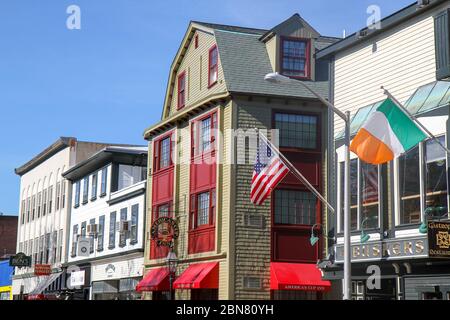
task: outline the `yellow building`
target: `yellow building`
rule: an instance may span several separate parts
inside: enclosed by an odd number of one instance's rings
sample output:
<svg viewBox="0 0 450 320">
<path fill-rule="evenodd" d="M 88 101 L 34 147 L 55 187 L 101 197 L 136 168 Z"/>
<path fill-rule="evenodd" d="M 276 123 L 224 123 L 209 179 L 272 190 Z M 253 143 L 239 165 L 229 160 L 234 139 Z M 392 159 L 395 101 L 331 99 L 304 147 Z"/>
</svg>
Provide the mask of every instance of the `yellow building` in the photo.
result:
<svg viewBox="0 0 450 320">
<path fill-rule="evenodd" d="M 146 130 L 145 137 L 149 142 L 145 271 L 146 275 L 138 287 L 148 299 L 168 299 L 173 287 L 176 299 L 318 299 L 330 297 L 333 291 L 328 282 L 322 281 L 315 263 L 325 255 L 323 239 L 314 246 L 310 245 L 311 232 L 319 236 L 328 231 L 326 222 L 328 213 L 304 186 L 291 176 L 285 178 L 271 197 L 260 206 L 252 205 L 249 195 L 256 149 L 251 142 L 256 136 L 256 129 L 278 129 L 267 133 L 274 139 L 278 134 L 280 149 L 298 169 L 302 171 L 315 187 L 327 195 L 326 148 L 329 138 L 327 132 L 331 121 L 326 109 L 314 96 L 295 81 L 285 85 L 271 84 L 263 79 L 267 73 L 276 72 L 306 81 L 323 96 L 328 97 L 328 61 L 315 61 L 315 52 L 335 42 L 336 38 L 322 36 L 303 19 L 297 14 L 269 30 L 265 30 L 191 21 L 171 67 L 161 121 Z M 169 241 L 176 237 L 173 250 L 179 260 L 174 279 L 166 266 L 169 248 L 160 244 Z M 285 269 L 290 277 L 283 277 Z"/>
</svg>

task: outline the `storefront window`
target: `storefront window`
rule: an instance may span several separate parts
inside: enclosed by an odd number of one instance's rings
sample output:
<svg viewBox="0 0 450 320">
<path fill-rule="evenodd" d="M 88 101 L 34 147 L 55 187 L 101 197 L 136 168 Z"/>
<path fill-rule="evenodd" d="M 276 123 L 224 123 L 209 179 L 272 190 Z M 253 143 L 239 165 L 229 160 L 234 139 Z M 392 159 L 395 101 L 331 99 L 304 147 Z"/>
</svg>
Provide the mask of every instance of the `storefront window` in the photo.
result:
<svg viewBox="0 0 450 320">
<path fill-rule="evenodd" d="M 378 182 L 379 176 L 379 167 L 364 162 L 357 159 L 350 159 L 350 216 L 351 230 L 374 228 L 378 228 L 379 214 L 379 201 L 380 187 Z M 343 233 L 344 227 L 344 180 L 345 169 L 344 162 L 339 162 L 339 197 L 340 201 L 339 220 L 339 230 Z"/>
<path fill-rule="evenodd" d="M 378 226 L 379 193 L 378 176 L 378 166 L 365 163 L 366 162 L 360 161 L 361 173 L 361 216 L 360 220 L 362 224 L 363 220 L 365 225 L 361 225 L 361 228 L 377 228 Z"/>
<path fill-rule="evenodd" d="M 358 226 L 358 215 L 357 217 L 358 211 L 358 160 L 353 158 L 350 162 L 350 210 L 351 230 L 357 230 Z"/>
<path fill-rule="evenodd" d="M 428 218 L 446 218 L 448 214 L 447 195 L 446 166 L 446 152 L 435 140 L 430 140 L 425 143 L 425 156 L 426 168 L 425 172 L 426 176 L 426 195 L 425 212 Z M 445 145 L 445 136 L 438 138 L 442 144 Z"/>
<path fill-rule="evenodd" d="M 400 204 L 400 224 L 420 223 L 421 219 L 420 198 L 420 172 L 419 168 L 420 164 L 419 159 L 419 147 L 417 146 L 399 158 L 399 182 Z"/>
</svg>

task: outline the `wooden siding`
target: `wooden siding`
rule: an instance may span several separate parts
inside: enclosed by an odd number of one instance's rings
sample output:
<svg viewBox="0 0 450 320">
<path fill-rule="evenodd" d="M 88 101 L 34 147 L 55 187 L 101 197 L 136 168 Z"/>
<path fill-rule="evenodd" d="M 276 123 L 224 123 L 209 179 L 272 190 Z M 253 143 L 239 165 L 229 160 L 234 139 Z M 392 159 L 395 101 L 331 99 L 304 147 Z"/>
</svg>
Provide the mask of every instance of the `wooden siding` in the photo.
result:
<svg viewBox="0 0 450 320">
<path fill-rule="evenodd" d="M 192 105 L 212 94 L 226 92 L 226 86 L 220 61 L 220 47 L 219 51 L 218 83 L 208 89 L 208 73 L 209 49 L 216 44 L 214 35 L 201 31 L 197 30 L 194 35 L 193 40 L 197 34 L 199 43 L 198 48 L 195 48 L 194 40 L 190 43 L 186 53 L 183 58 L 174 76 L 174 84 L 171 98 L 168 106 L 170 109 L 168 117 L 177 112 L 178 80 L 178 75 L 186 71 L 186 95 L 185 106 L 183 109 L 188 108 Z"/>
<path fill-rule="evenodd" d="M 334 98 L 335 106 L 343 111 L 350 110 L 353 114 L 360 108 L 386 98 L 379 86 L 384 86 L 403 103 L 419 86 L 436 80 L 435 71 L 434 17 L 435 11 L 429 13 L 424 17 L 416 18 L 400 25 L 372 41 L 368 41 L 351 49 L 341 52 L 336 56 Z M 343 130 L 343 122 L 339 117 L 335 117 L 335 135 Z M 376 52 L 372 52 L 374 43 L 376 43 L 377 48 Z"/>
<path fill-rule="evenodd" d="M 253 169 L 253 157 L 255 150 L 250 150 L 247 164 L 240 164 L 235 166 L 235 187 L 234 214 L 235 232 L 234 273 L 235 299 L 270 299 L 270 272 L 271 250 L 271 202 L 270 198 L 260 206 L 251 205 L 249 193 Z M 262 101 L 236 101 L 237 127 L 244 130 L 256 128 L 272 128 L 272 110 L 300 111 L 321 113 L 323 109 L 316 104 L 301 104 L 294 102 L 284 103 L 280 101 L 269 103 Z M 259 215 L 264 220 L 260 228 L 250 227 L 245 224 L 245 218 L 246 214 Z M 244 277 L 253 277 L 262 279 L 262 289 L 250 289 L 244 287 Z M 245 145 L 237 139 L 235 150 L 245 150 Z M 322 128 L 326 128 L 326 114 L 322 113 Z M 326 133 L 322 134 L 323 143 L 322 151 L 324 151 Z M 327 172 L 323 171 L 322 178 Z M 304 249 L 311 250 L 311 246 Z M 322 211 L 322 220 L 325 215 Z"/>
</svg>

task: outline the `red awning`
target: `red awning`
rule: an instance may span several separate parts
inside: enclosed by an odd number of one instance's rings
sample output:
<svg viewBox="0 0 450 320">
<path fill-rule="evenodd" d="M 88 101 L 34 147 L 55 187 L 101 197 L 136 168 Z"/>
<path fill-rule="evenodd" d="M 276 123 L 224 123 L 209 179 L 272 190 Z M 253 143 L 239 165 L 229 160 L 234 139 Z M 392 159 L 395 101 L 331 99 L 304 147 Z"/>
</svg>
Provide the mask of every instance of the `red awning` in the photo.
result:
<svg viewBox="0 0 450 320">
<path fill-rule="evenodd" d="M 329 291 L 331 287 L 331 282 L 322 279 L 321 273 L 315 264 L 280 263 L 271 262 L 271 284 L 270 286 L 272 290 L 291 290 L 314 291 Z"/>
<path fill-rule="evenodd" d="M 190 265 L 179 277 L 174 283 L 174 289 L 218 289 L 219 275 L 219 262 L 212 262 L 210 263 L 203 263 Z"/>
<path fill-rule="evenodd" d="M 140 281 L 136 288 L 136 292 L 151 291 L 169 291 L 170 286 L 169 281 L 169 272 L 167 268 L 160 268 L 154 269 L 149 271 L 142 281 Z"/>
</svg>

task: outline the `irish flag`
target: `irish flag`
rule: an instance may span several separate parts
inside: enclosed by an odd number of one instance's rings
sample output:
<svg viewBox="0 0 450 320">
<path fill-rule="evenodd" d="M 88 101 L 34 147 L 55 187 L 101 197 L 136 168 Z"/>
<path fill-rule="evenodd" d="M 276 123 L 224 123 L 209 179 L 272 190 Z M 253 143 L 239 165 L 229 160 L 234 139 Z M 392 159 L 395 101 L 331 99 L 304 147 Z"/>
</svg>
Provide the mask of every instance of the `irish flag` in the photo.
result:
<svg viewBox="0 0 450 320">
<path fill-rule="evenodd" d="M 362 126 L 353 140 L 350 147 L 351 151 L 358 155 L 361 160 L 371 164 L 380 164 L 385 163 L 404 153 L 415 146 L 421 141 L 427 137 L 421 129 L 390 99 L 386 99 L 368 118 Z"/>
</svg>

